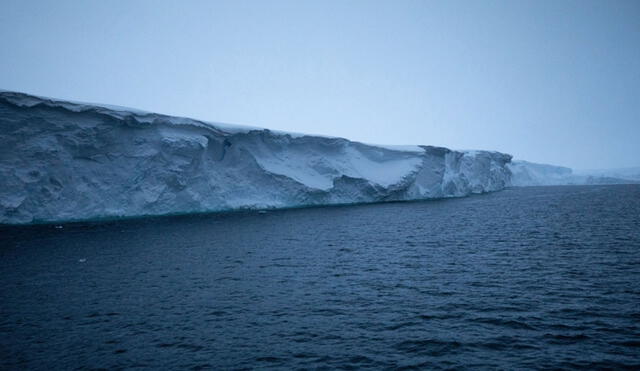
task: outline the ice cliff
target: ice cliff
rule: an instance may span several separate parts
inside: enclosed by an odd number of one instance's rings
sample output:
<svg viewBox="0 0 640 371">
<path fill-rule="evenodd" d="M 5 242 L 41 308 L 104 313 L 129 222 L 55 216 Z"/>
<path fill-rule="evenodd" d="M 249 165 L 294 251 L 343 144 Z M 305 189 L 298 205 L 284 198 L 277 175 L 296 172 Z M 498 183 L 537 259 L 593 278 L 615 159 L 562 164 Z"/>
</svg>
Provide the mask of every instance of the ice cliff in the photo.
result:
<svg viewBox="0 0 640 371">
<path fill-rule="evenodd" d="M 591 170 L 575 171 L 570 168 L 559 166 L 544 164 L 534 163 L 526 161 L 516 160 L 506 165 L 512 173 L 511 182 L 511 186 L 537 186 L 560 185 L 585 185 L 608 184 L 617 184 L 640 183 L 640 168 L 631 168 L 607 170 Z"/>
<path fill-rule="evenodd" d="M 433 146 L 394 147 L 370 145 L 342 139 L 275 132 L 264 129 L 231 126 L 116 107 L 62 101 L 12 92 L 0 91 L 0 223 L 11 224 L 91 219 L 98 218 L 203 212 L 253 208 L 272 208 L 450 197 L 500 190 L 509 184 L 510 172 L 507 166 L 511 159 L 511 155 L 485 151 L 456 151 Z"/>
<path fill-rule="evenodd" d="M 572 175 L 572 169 L 566 167 L 528 162 L 528 161 L 512 161 L 508 166 L 512 173 L 511 185 L 516 186 L 558 185 L 561 184 L 569 184 Z"/>
</svg>

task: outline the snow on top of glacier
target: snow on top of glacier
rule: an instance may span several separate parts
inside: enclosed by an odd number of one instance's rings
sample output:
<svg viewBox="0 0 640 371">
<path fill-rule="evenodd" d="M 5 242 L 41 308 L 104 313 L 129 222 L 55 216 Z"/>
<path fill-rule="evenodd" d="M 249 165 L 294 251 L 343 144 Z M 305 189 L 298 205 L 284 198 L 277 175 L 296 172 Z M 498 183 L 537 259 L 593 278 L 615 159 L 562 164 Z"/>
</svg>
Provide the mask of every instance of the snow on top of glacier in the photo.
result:
<svg viewBox="0 0 640 371">
<path fill-rule="evenodd" d="M 275 134 L 282 135 L 288 135 L 294 138 L 298 138 L 308 136 L 326 138 L 340 138 L 334 136 L 293 132 L 267 129 L 268 128 L 246 125 L 225 123 L 168 115 L 123 106 L 70 100 L 64 100 L 0 89 L 0 96 L 3 96 L 15 104 L 26 107 L 32 107 L 38 104 L 43 103 L 54 106 L 58 106 L 74 112 L 81 112 L 93 109 L 102 109 L 107 111 L 103 112 L 121 118 L 131 115 L 135 116 L 138 121 L 150 123 L 156 118 L 160 117 L 167 120 L 171 123 L 177 125 L 201 125 L 214 128 L 230 134 L 267 130 Z M 421 153 L 425 150 L 416 145 L 386 145 L 363 143 L 369 146 L 378 147 L 395 151 Z"/>
<path fill-rule="evenodd" d="M 336 178 L 345 175 L 349 177 L 366 179 L 381 186 L 387 187 L 400 182 L 407 176 L 419 169 L 423 158 L 416 153 L 400 154 L 387 151 L 383 148 L 366 145 L 361 145 L 351 142 L 345 146 L 342 153 L 347 156 L 337 156 L 333 153 L 323 151 L 322 147 L 305 147 L 306 153 L 303 155 L 294 148 L 285 148 L 280 152 L 265 151 L 255 159 L 267 171 L 291 178 L 311 188 L 326 190 L 331 189 Z"/>
<path fill-rule="evenodd" d="M 423 148 L 417 145 L 392 145 L 382 144 L 362 143 L 370 146 L 382 148 L 395 151 L 409 152 L 422 153 L 426 150 Z"/>
</svg>

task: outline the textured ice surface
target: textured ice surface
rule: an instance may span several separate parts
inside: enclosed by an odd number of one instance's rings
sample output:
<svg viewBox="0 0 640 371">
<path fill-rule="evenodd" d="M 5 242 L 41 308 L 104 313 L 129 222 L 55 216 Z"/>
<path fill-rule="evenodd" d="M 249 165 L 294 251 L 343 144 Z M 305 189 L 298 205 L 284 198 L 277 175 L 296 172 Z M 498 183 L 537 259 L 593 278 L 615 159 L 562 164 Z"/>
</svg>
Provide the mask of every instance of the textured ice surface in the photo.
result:
<svg viewBox="0 0 640 371">
<path fill-rule="evenodd" d="M 450 197 L 500 190 L 509 184 L 510 172 L 506 165 L 511 159 L 510 155 L 485 151 L 453 151 L 445 148 L 426 146 L 377 146 L 336 138 L 277 132 L 261 129 L 212 123 L 110 106 L 68 102 L 10 92 L 0 92 L 0 223 L 28 223 L 36 221 L 54 221 L 230 210 L 248 208 L 272 208 Z"/>
</svg>

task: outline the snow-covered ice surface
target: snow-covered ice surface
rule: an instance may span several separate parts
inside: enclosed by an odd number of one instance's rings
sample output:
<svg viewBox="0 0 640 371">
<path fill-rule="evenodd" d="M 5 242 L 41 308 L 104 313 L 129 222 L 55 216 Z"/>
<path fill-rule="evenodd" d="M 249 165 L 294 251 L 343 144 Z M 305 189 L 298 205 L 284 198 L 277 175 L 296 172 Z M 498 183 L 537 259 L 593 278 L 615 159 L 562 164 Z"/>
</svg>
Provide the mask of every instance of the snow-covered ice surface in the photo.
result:
<svg viewBox="0 0 640 371">
<path fill-rule="evenodd" d="M 535 163 L 519 160 L 514 160 L 506 166 L 512 171 L 511 185 L 516 186 L 535 186 L 558 185 L 582 185 L 605 184 L 613 184 L 636 183 L 640 182 L 640 168 L 630 168 L 606 170 L 585 170 L 575 171 L 570 168 L 552 165 Z"/>
<path fill-rule="evenodd" d="M 453 151 L 442 147 L 422 146 L 390 146 L 370 145 L 338 138 L 276 132 L 264 129 L 207 122 L 152 113 L 127 108 L 63 101 L 0 90 L 0 223 L 10 224 L 248 209 L 274 208 L 452 197 L 499 190 L 509 184 L 511 172 L 507 166 L 512 156 L 503 153 L 484 151 Z"/>
</svg>

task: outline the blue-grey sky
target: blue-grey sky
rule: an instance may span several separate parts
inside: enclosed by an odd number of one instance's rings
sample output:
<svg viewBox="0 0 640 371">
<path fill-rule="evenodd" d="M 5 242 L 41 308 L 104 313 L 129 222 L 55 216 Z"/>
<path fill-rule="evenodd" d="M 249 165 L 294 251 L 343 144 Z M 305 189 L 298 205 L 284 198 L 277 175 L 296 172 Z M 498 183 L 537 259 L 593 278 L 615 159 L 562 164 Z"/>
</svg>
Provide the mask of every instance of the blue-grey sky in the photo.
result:
<svg viewBox="0 0 640 371">
<path fill-rule="evenodd" d="M 433 144 L 458 149 L 493 149 L 513 154 L 517 158 L 581 168 L 640 166 L 640 0 L 434 1 L 289 0 L 285 1 L 158 1 L 60 1 L 1 0 L 0 5 L 0 88 L 59 98 L 121 105 L 169 114 L 290 131 L 340 136 L 365 142 L 387 144 Z"/>
</svg>

